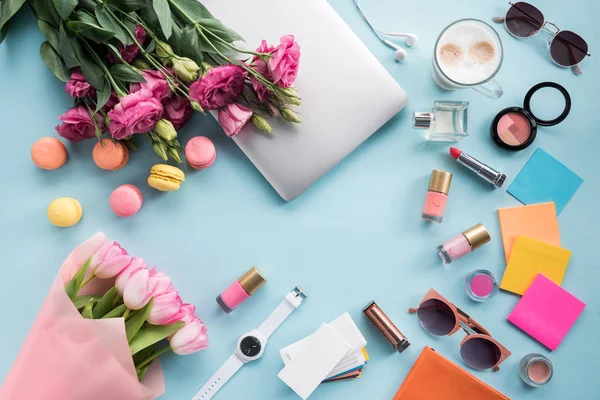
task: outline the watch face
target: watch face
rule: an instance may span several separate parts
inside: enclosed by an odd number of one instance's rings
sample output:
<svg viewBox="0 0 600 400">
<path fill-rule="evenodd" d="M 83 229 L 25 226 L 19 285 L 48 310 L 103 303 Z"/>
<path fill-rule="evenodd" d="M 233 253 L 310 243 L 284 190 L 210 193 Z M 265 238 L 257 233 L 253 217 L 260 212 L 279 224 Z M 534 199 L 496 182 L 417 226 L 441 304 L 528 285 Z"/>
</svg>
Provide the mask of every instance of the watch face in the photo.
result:
<svg viewBox="0 0 600 400">
<path fill-rule="evenodd" d="M 241 340 L 240 345 L 240 350 L 242 354 L 248 357 L 253 357 L 259 354 L 261 349 L 261 343 L 256 337 L 252 336 L 247 336 Z"/>
</svg>

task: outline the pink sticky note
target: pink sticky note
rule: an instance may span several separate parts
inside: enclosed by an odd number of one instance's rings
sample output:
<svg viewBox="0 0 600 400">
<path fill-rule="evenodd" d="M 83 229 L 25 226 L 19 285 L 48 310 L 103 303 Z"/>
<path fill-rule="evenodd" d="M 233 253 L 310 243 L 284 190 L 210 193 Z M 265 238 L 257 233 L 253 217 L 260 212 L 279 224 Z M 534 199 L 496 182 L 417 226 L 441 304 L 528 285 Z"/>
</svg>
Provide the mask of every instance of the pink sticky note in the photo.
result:
<svg viewBox="0 0 600 400">
<path fill-rule="evenodd" d="M 587 305 L 543 275 L 539 273 L 507 319 L 551 350 L 556 349 L 581 313 Z"/>
</svg>

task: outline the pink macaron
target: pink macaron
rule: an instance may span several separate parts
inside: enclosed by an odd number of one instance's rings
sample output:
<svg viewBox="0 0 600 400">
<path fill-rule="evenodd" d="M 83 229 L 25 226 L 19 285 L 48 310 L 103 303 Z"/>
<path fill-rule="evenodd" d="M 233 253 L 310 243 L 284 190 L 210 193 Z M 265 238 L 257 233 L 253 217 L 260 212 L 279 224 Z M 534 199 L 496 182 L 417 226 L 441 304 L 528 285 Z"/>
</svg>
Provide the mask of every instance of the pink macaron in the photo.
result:
<svg viewBox="0 0 600 400">
<path fill-rule="evenodd" d="M 216 158 L 216 150 L 214 144 L 209 138 L 202 136 L 197 136 L 190 139 L 187 143 L 185 149 L 185 155 L 189 165 L 193 168 L 201 170 L 210 167 L 214 162 Z"/>
<path fill-rule="evenodd" d="M 115 189 L 112 193 L 109 200 L 110 207 L 117 216 L 124 217 L 129 217 L 135 215 L 141 207 L 143 203 L 143 197 L 141 192 L 136 186 L 129 184 L 124 184 Z"/>
</svg>

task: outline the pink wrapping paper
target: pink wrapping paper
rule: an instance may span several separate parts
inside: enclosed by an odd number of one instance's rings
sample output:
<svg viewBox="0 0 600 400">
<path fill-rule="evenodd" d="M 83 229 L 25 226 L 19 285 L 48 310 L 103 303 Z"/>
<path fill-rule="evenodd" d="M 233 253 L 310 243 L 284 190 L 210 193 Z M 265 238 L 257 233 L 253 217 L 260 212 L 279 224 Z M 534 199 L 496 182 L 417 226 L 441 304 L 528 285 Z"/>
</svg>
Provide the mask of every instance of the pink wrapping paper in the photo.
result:
<svg viewBox="0 0 600 400">
<path fill-rule="evenodd" d="M 98 233 L 74 249 L 64 262 L 3 385 L 0 389 L 0 400 L 50 399 L 71 400 L 151 400 L 163 394 L 165 390 L 163 374 L 158 360 L 152 363 L 142 383 L 138 381 L 126 337 L 123 319 L 89 320 L 82 317 L 66 294 L 64 286 L 87 260 L 94 253 L 108 240 L 103 233 Z M 87 294 L 103 293 L 113 283 L 94 279 L 86 290 Z"/>
</svg>

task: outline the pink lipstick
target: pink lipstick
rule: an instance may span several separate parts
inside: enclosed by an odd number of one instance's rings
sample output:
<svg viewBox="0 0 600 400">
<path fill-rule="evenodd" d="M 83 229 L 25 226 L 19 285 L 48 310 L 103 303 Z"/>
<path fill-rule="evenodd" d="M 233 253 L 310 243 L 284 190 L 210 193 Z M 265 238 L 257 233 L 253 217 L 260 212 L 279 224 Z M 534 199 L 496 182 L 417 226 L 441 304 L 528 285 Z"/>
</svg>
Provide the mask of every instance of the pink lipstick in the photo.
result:
<svg viewBox="0 0 600 400">
<path fill-rule="evenodd" d="M 457 148 L 451 147 L 450 150 L 450 155 L 454 158 L 461 164 L 475 173 L 480 177 L 491 184 L 496 188 L 501 188 L 507 176 L 503 173 L 497 171 Z"/>
</svg>

